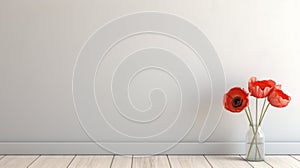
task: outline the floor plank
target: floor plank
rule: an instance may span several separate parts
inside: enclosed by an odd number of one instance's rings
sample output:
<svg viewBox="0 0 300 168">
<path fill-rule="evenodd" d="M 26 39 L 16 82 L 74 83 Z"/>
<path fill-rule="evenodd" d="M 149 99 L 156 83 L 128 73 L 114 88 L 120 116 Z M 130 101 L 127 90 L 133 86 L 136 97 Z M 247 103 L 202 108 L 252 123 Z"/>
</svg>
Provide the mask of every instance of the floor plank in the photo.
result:
<svg viewBox="0 0 300 168">
<path fill-rule="evenodd" d="M 270 165 L 263 161 L 257 161 L 259 162 L 252 161 L 248 161 L 248 162 L 252 167 L 257 168 L 272 168 Z"/>
<path fill-rule="evenodd" d="M 215 168 L 242 168 L 240 167 L 247 168 L 251 168 L 250 164 L 248 163 L 242 158 L 238 155 L 205 155 L 205 156 L 210 164 Z"/>
<path fill-rule="evenodd" d="M 299 162 L 300 160 L 300 155 L 292 155 L 292 157 L 296 158 Z"/>
<path fill-rule="evenodd" d="M 51 167 L 60 168 L 66 168 L 72 160 L 75 157 L 72 155 L 41 155 L 32 165 L 28 167 L 31 168 L 53 168 Z"/>
<path fill-rule="evenodd" d="M 3 168 L 23 168 L 28 166 L 39 156 L 37 155 L 8 155 L 6 156 L 0 160 L 0 167 Z"/>
<path fill-rule="evenodd" d="M 264 161 L 257 161 L 259 162 L 251 161 L 247 161 L 252 167 L 257 168 L 271 168 L 271 166 Z M 244 159 L 245 159 L 245 156 L 240 156 Z"/>
<path fill-rule="evenodd" d="M 197 167 L 206 168 L 211 168 L 210 164 L 207 161 L 204 157 L 203 155 L 168 155 L 170 162 L 172 168 L 199 168 Z"/>
<path fill-rule="evenodd" d="M 286 156 L 273 155 L 275 156 L 266 156 L 265 161 L 273 167 L 276 168 L 288 168 L 295 167 L 299 168 L 300 166 L 300 162 L 294 158 L 290 156 L 284 155 Z"/>
<path fill-rule="evenodd" d="M 113 159 L 113 155 L 80 155 L 76 156 L 70 165 L 69 168 L 110 168 L 111 163 Z"/>
<path fill-rule="evenodd" d="M 116 155 L 113 160 L 111 168 L 131 168 L 132 160 L 132 155 L 123 156 L 121 155 Z"/>
<path fill-rule="evenodd" d="M 249 167 L 260 168 L 270 168 L 271 166 L 275 168 L 296 167 L 300 167 L 300 155 L 295 155 L 291 156 L 287 155 L 276 155 L 266 156 L 265 162 L 248 162 L 244 160 L 242 156 L 236 155 L 176 155 L 138 156 L 140 155 L 135 156 L 127 155 L 129 156 L 115 155 L 117 156 L 109 155 L 80 155 L 75 157 L 71 155 L 43 155 L 39 157 L 36 155 L 5 155 L 7 156 L 0 155 L 0 168 L 21 168 L 29 166 L 29 168 L 65 168 L 69 166 L 69 168 L 93 168 L 97 167 L 102 168 L 132 168 L 156 168 L 184 168 L 211 167 L 211 165 L 215 168 L 224 168 L 228 167 L 230 168 L 241 167 L 245 168 Z"/>
<path fill-rule="evenodd" d="M 132 168 L 170 168 L 170 167 L 167 156 L 165 155 L 159 155 L 155 156 L 134 156 L 133 159 Z"/>
</svg>

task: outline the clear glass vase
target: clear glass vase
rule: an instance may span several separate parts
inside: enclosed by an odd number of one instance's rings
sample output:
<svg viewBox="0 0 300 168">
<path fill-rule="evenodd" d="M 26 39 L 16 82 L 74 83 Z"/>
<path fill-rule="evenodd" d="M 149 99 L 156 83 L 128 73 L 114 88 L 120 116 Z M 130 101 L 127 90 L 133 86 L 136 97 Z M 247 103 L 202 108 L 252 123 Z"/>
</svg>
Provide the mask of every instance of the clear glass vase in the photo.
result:
<svg viewBox="0 0 300 168">
<path fill-rule="evenodd" d="M 252 126 L 250 124 L 249 129 L 246 134 L 246 160 L 251 161 L 263 161 L 265 157 L 265 139 L 264 135 L 260 126 L 257 127 L 256 125 Z"/>
</svg>

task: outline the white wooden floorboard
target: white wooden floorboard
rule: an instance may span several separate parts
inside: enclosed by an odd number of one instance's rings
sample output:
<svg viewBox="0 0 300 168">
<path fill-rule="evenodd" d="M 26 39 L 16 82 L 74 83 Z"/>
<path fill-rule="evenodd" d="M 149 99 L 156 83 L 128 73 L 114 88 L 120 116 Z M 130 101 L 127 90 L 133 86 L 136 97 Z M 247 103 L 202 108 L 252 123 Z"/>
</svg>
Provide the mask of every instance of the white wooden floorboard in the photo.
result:
<svg viewBox="0 0 300 168">
<path fill-rule="evenodd" d="M 112 164 L 113 156 L 114 155 L 79 155 L 75 157 L 72 162 L 69 166 L 69 168 L 110 168 L 111 162 Z"/>
<path fill-rule="evenodd" d="M 8 155 L 6 156 L 0 160 L 0 168 L 24 168 L 29 166 L 38 156 L 39 155 L 25 155 L 21 156 L 17 155 Z"/>
<path fill-rule="evenodd" d="M 205 155 L 205 156 L 210 164 L 215 168 L 247 168 L 251 168 L 252 166 L 242 158 L 238 155 Z"/>
<path fill-rule="evenodd" d="M 271 166 L 265 162 L 263 161 L 256 162 L 254 161 L 248 161 L 248 162 L 252 167 L 257 168 L 271 168 Z M 244 159 L 245 159 L 245 156 L 240 156 Z"/>
<path fill-rule="evenodd" d="M 170 168 L 169 162 L 167 157 L 166 155 L 148 156 L 142 156 L 138 155 L 140 156 L 134 156 L 133 159 L 132 168 Z"/>
<path fill-rule="evenodd" d="M 172 168 L 211 168 L 210 164 L 207 161 L 204 157 L 203 155 L 168 155 L 169 160 Z"/>
<path fill-rule="evenodd" d="M 130 155 L 115 155 L 114 159 L 113 160 L 111 168 L 131 168 L 132 162 L 132 157 L 134 156 Z"/>
<path fill-rule="evenodd" d="M 268 168 L 272 167 L 277 168 L 284 168 L 291 167 L 300 168 L 300 155 L 295 155 L 291 156 L 287 155 L 276 155 L 266 156 L 265 162 L 248 162 L 241 157 L 243 156 L 235 155 L 170 155 L 144 156 L 136 155 L 132 157 L 131 155 L 126 156 L 118 155 L 80 155 L 75 157 L 72 155 L 44 155 L 40 156 L 34 155 L 0 155 L 0 168 L 21 168 L 29 166 L 29 168 L 96 168 L 94 167 L 101 168 L 149 168 L 195 168 L 199 167 L 208 168 L 212 166 L 215 168 L 237 168 L 241 167 L 245 168 L 249 167 L 260 168 Z"/>
<path fill-rule="evenodd" d="M 294 158 L 290 156 L 284 155 L 286 156 L 273 155 L 275 156 L 266 156 L 265 161 L 271 165 L 272 167 L 277 168 L 300 168 L 300 162 Z"/>
<path fill-rule="evenodd" d="M 300 160 L 300 155 L 291 155 L 298 160 L 299 162 Z"/>
<path fill-rule="evenodd" d="M 248 161 L 248 162 L 252 167 L 257 168 L 272 168 L 270 165 L 263 161 L 258 161 L 260 162 L 251 161 L 253 162 Z"/>
<path fill-rule="evenodd" d="M 74 157 L 74 155 L 44 155 L 42 156 L 41 156 L 34 162 L 28 167 L 31 168 L 66 168 L 70 163 Z"/>
</svg>

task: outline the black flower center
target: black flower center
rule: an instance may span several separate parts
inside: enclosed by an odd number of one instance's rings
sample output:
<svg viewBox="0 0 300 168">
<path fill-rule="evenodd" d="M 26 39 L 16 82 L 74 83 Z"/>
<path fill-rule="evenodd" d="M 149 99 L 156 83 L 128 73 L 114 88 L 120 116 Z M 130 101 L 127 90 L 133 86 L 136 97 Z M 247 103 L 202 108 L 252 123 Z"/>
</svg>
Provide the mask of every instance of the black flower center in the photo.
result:
<svg viewBox="0 0 300 168">
<path fill-rule="evenodd" d="M 238 107 L 242 106 L 243 100 L 242 101 L 241 97 L 235 96 L 237 97 L 234 97 L 232 101 L 232 105 L 234 108 L 238 108 Z"/>
</svg>

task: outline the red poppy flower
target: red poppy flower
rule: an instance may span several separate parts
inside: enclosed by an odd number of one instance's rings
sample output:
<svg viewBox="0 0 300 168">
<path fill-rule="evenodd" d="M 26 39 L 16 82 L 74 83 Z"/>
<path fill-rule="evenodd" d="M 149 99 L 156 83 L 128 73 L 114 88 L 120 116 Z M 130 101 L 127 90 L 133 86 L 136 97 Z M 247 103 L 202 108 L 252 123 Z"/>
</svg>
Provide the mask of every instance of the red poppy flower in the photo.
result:
<svg viewBox="0 0 300 168">
<path fill-rule="evenodd" d="M 288 105 L 291 99 L 291 97 L 284 93 L 282 90 L 278 89 L 273 89 L 275 90 L 272 90 L 268 97 L 268 100 L 272 106 L 280 108 L 284 107 Z"/>
<path fill-rule="evenodd" d="M 257 77 L 251 77 L 248 82 L 248 89 L 251 94 L 251 96 L 253 96 L 257 98 L 262 98 L 267 97 L 274 87 L 275 87 L 276 83 L 272 80 L 265 80 L 259 81 L 255 78 Z"/>
<path fill-rule="evenodd" d="M 224 95 L 224 107 L 228 110 L 235 113 L 237 112 L 241 112 L 248 104 L 248 93 L 245 92 L 244 89 L 238 88 L 240 87 L 236 87 L 231 89 Z"/>
</svg>

